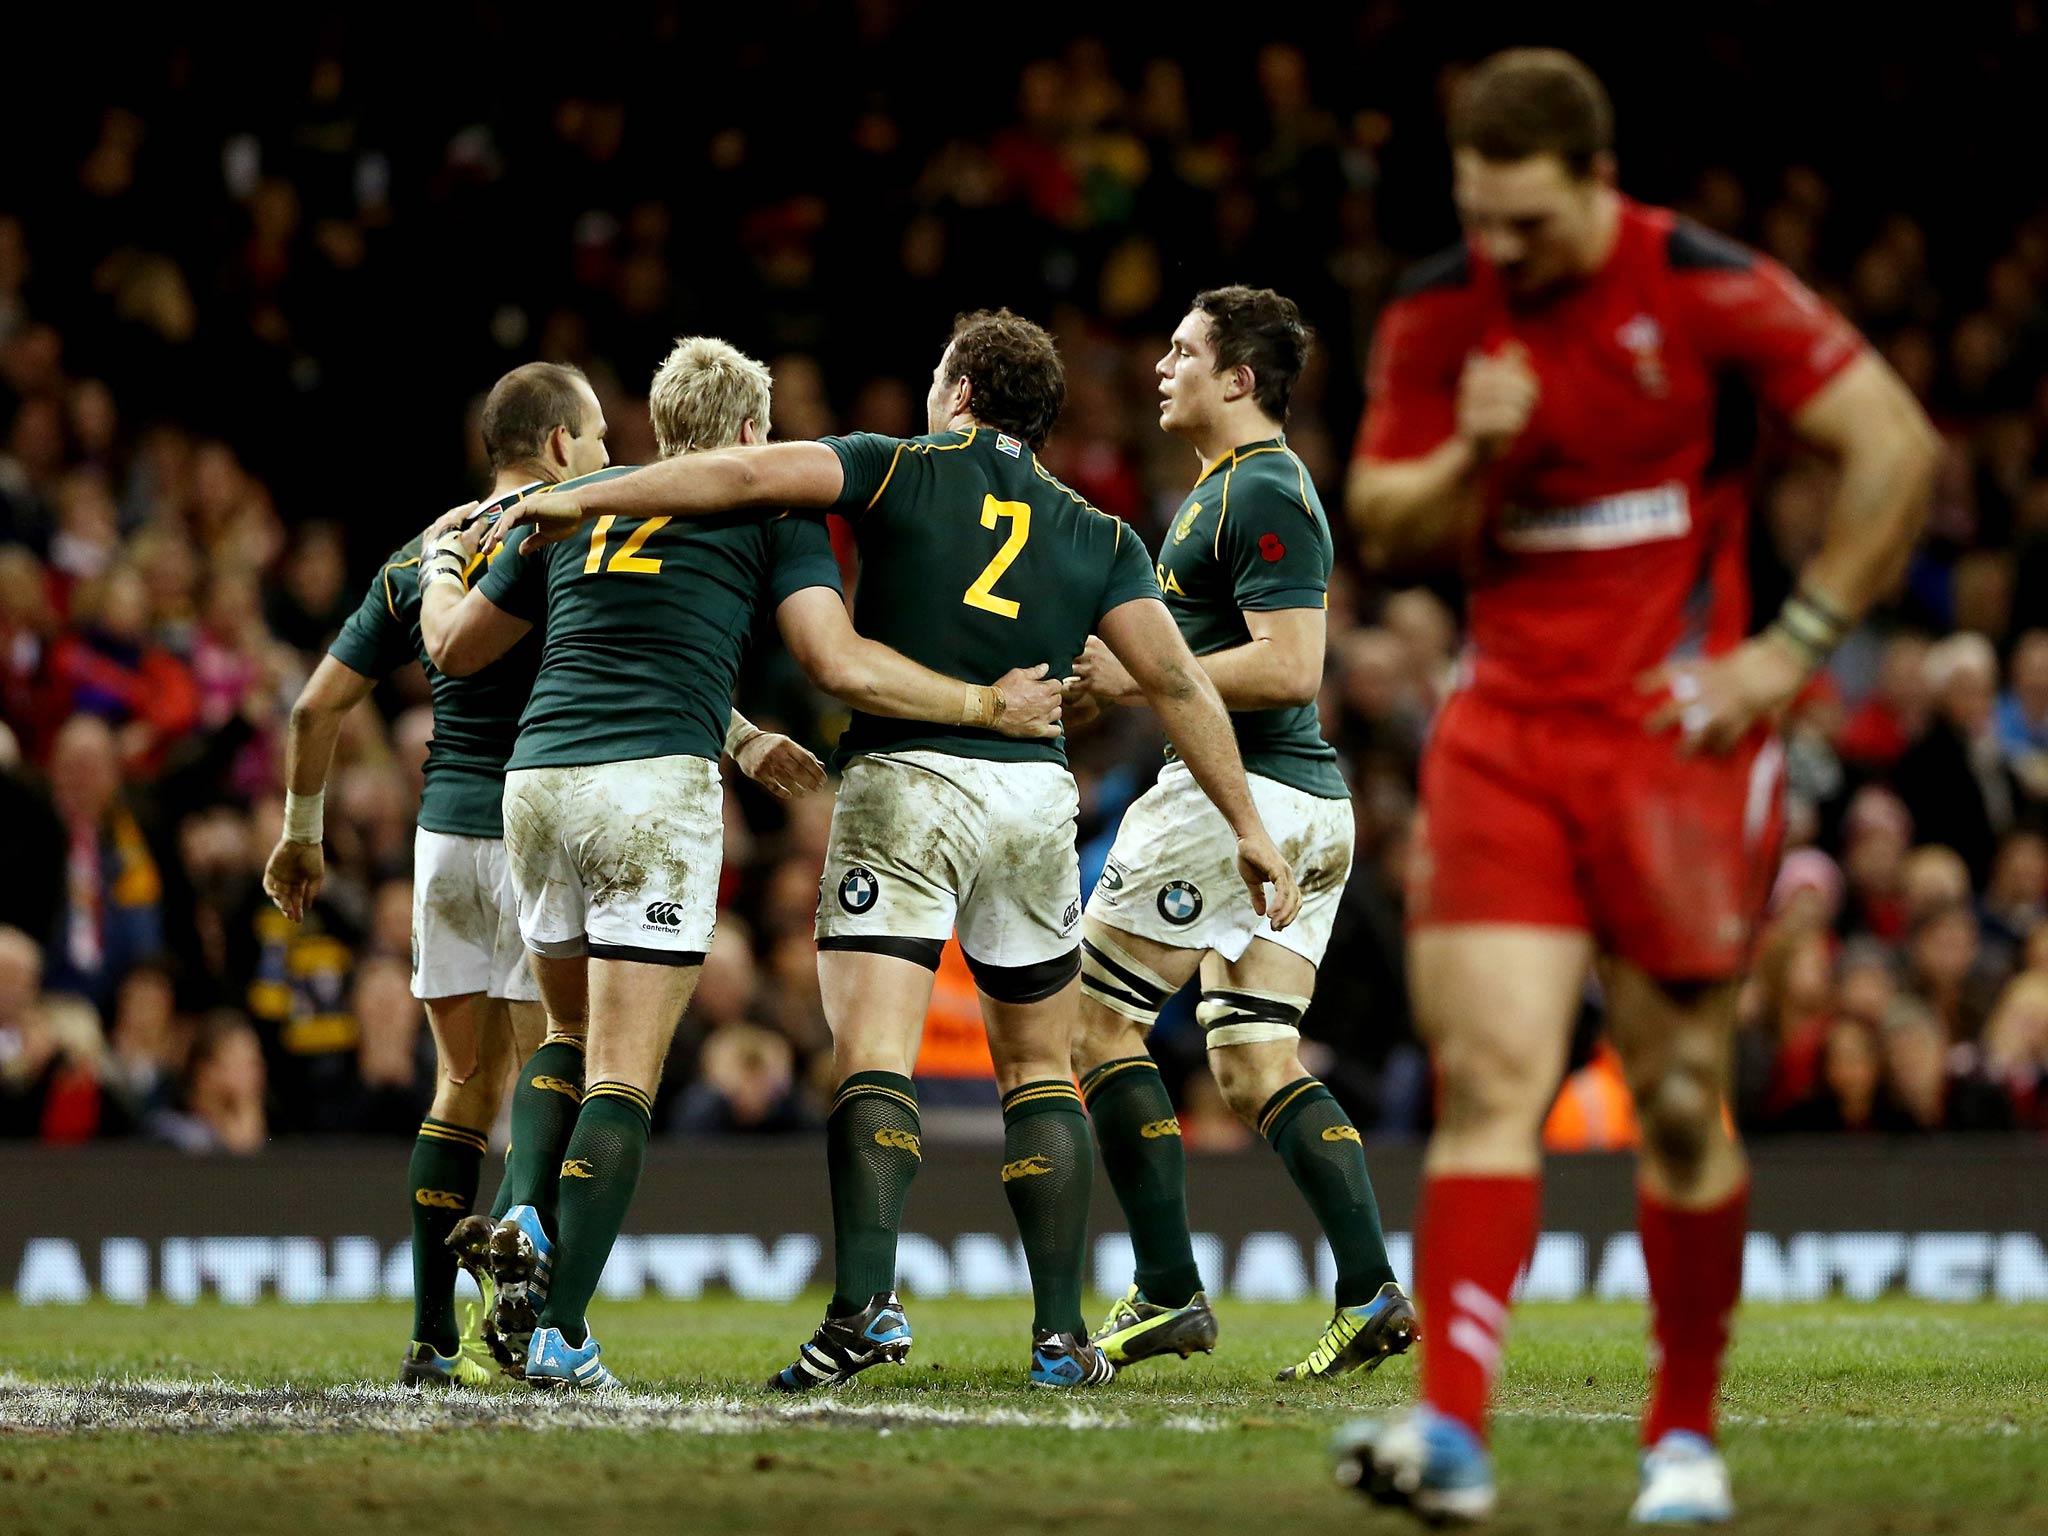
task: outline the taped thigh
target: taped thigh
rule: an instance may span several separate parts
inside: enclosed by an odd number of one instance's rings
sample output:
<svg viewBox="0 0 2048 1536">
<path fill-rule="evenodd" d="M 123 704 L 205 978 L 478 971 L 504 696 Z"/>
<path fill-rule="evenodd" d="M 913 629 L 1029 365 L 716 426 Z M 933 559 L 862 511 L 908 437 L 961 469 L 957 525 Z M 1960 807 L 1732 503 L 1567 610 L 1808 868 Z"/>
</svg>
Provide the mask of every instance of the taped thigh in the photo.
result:
<svg viewBox="0 0 2048 1536">
<path fill-rule="evenodd" d="M 1239 988 L 1204 989 L 1195 1015 L 1206 1033 L 1206 1043 L 1210 1048 L 1299 1039 L 1299 1023 L 1310 1001 L 1309 997 Z"/>
</svg>

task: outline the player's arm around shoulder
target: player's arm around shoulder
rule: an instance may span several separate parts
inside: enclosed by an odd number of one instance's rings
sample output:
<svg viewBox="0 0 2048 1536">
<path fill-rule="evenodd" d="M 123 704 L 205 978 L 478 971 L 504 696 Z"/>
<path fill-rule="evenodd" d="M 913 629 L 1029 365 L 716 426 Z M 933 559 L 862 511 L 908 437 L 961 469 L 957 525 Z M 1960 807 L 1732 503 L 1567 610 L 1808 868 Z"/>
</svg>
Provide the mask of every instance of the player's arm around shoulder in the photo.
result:
<svg viewBox="0 0 2048 1536">
<path fill-rule="evenodd" d="M 454 509 L 430 526 L 423 538 L 419 576 L 421 641 L 436 668 L 449 677 L 461 678 L 474 674 L 507 652 L 534 627 L 532 619 L 504 609 L 485 589 L 494 585 L 499 595 L 530 583 L 539 573 L 528 574 L 520 547 L 500 545 L 483 569 L 483 576 L 471 587 L 469 577 L 477 568 L 480 527 L 466 519 L 472 507 Z"/>
</svg>

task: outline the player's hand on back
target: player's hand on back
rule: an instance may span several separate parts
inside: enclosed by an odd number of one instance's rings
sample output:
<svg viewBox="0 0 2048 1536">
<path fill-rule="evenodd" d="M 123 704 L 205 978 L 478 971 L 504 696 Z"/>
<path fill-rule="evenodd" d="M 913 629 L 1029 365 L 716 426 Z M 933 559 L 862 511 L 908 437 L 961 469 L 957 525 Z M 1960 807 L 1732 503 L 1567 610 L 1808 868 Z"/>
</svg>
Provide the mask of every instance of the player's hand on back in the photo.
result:
<svg viewBox="0 0 2048 1536">
<path fill-rule="evenodd" d="M 1062 732 L 1063 692 L 1061 683 L 1048 677 L 1049 665 L 1041 663 L 1035 667 L 1012 669 L 993 684 L 1003 697 L 1003 710 L 992 727 L 1005 736 L 1030 739 L 1056 739 Z"/>
<path fill-rule="evenodd" d="M 1238 837 L 1236 851 L 1238 871 L 1248 890 L 1254 909 L 1267 918 L 1275 930 L 1285 929 L 1294 919 L 1300 909 L 1301 895 L 1294 873 L 1285 858 L 1261 827 L 1254 835 Z M 1265 889 L 1269 884 L 1274 888 L 1270 897 Z"/>
<path fill-rule="evenodd" d="M 761 731 L 740 746 L 734 756 L 735 764 L 746 777 L 761 785 L 782 800 L 789 800 L 814 791 L 825 783 L 825 767 L 814 754 L 785 735 Z"/>
<path fill-rule="evenodd" d="M 1098 636 L 1087 637 L 1082 653 L 1075 660 L 1072 682 L 1078 683 L 1080 689 L 1101 702 L 1130 704 L 1143 701 L 1143 693 L 1129 672 Z"/>
<path fill-rule="evenodd" d="M 480 507 L 479 502 L 471 501 L 449 509 L 434 520 L 422 535 L 422 549 L 429 549 L 445 535 L 452 535 L 467 553 L 475 553 L 482 536 L 482 521 L 474 518 Z"/>
<path fill-rule="evenodd" d="M 1685 757 L 1701 751 L 1722 754 L 1739 745 L 1759 721 L 1775 717 L 1796 698 L 1808 679 L 1808 667 L 1790 649 L 1765 633 L 1751 638 L 1724 655 L 1703 662 L 1655 668 L 1638 678 L 1639 690 L 1666 695 L 1645 723 L 1652 733 L 1663 733 L 1676 726 L 1680 732 L 1679 753 Z"/>
<path fill-rule="evenodd" d="M 1090 725 L 1101 716 L 1103 706 L 1099 698 L 1089 691 L 1078 676 L 1070 676 L 1062 679 L 1063 706 L 1063 726 L 1069 731 Z"/>
<path fill-rule="evenodd" d="M 264 869 L 263 889 L 283 915 L 295 922 L 300 921 L 324 884 L 324 852 L 321 844 L 295 842 L 281 839 L 274 849 Z"/>
<path fill-rule="evenodd" d="M 526 497 L 500 515 L 485 536 L 482 547 L 486 553 L 502 544 L 513 530 L 520 527 L 529 527 L 525 548 L 538 548 L 563 541 L 576 533 L 583 521 L 582 509 L 573 494 L 544 492 Z"/>
<path fill-rule="evenodd" d="M 1529 423 L 1541 391 L 1524 346 L 1516 341 L 1493 353 L 1473 352 L 1467 356 L 1458 384 L 1456 415 L 1458 433 L 1489 459 L 1504 452 Z"/>
</svg>

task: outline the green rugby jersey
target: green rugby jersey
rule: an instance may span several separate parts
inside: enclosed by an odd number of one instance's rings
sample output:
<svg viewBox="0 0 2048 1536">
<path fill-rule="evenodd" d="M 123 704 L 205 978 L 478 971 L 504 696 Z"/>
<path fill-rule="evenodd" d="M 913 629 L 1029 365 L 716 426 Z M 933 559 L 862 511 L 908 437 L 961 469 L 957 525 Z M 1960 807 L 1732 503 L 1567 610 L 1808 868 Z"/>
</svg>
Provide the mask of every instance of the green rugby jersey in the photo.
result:
<svg viewBox="0 0 2048 1536">
<path fill-rule="evenodd" d="M 937 671 L 978 684 L 991 683 L 1012 669 L 1047 663 L 1054 678 L 1065 676 L 1104 613 L 1131 600 L 1160 596 L 1140 538 L 1118 518 L 1100 512 L 1046 471 L 1026 445 L 1004 433 L 980 428 L 904 440 L 867 433 L 823 440 L 839 455 L 846 479 L 837 510 L 849 518 L 862 559 L 853 617 L 858 631 Z M 1063 740 L 1011 739 L 991 730 L 878 717 L 856 712 L 839 745 L 838 762 L 863 752 L 923 749 L 999 761 L 1065 761 Z"/>
<path fill-rule="evenodd" d="M 542 656 L 543 636 L 538 627 L 499 659 L 468 678 L 442 675 L 429 656 L 421 635 L 419 573 L 421 541 L 416 537 L 392 555 L 329 649 L 331 655 L 356 673 L 379 680 L 415 658 L 422 664 L 431 687 L 434 719 L 418 825 L 448 835 L 501 838 L 503 776 Z M 500 499 L 508 504 L 524 492 Z"/>
<path fill-rule="evenodd" d="M 526 556 L 523 529 L 509 540 L 483 576 L 479 589 L 505 612 L 546 622 L 546 643 L 508 768 L 590 765 L 675 755 L 721 758 L 739 666 L 763 595 L 773 604 L 806 587 L 842 588 L 822 513 L 691 518 L 602 516 L 566 540 Z M 637 466 L 617 466 L 557 487 L 562 490 L 631 472 Z"/>
<path fill-rule="evenodd" d="M 1251 638 L 1243 613 L 1326 607 L 1334 543 L 1316 489 L 1283 437 L 1242 446 L 1208 466 L 1180 508 L 1162 542 L 1156 570 L 1158 586 L 1193 652 L 1200 656 L 1247 644 Z M 1344 798 L 1349 794 L 1333 749 L 1322 739 L 1316 706 L 1312 704 L 1236 712 L 1232 716 L 1245 769 L 1319 797 Z"/>
</svg>

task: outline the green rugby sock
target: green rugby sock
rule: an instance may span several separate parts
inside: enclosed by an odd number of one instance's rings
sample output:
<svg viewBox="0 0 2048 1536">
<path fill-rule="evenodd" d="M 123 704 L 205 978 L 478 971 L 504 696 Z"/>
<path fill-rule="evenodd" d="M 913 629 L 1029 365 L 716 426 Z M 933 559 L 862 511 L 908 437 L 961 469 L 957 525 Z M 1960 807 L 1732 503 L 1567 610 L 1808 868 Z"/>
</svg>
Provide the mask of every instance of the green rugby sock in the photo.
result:
<svg viewBox="0 0 2048 1536">
<path fill-rule="evenodd" d="M 1185 1198 L 1186 1168 L 1181 1129 L 1158 1068 L 1150 1056 L 1120 1058 L 1099 1065 L 1082 1080 L 1081 1091 L 1106 1170 L 1129 1229 L 1135 1260 L 1134 1281 L 1147 1301 L 1170 1307 L 1184 1306 L 1203 1286 L 1192 1248 Z"/>
<path fill-rule="evenodd" d="M 1023 1242 L 1034 1293 L 1034 1329 L 1087 1335 L 1080 1307 L 1094 1154 L 1082 1101 L 1070 1083 L 1056 1079 L 1023 1084 L 1002 1098 L 1005 1129 L 1002 1181 Z"/>
<path fill-rule="evenodd" d="M 1384 1236 L 1359 1133 L 1324 1084 L 1307 1076 L 1276 1092 L 1258 1114 L 1258 1130 L 1272 1145 L 1308 1203 L 1332 1249 L 1337 1265 L 1336 1303 L 1339 1308 L 1365 1303 L 1395 1277 L 1387 1256 Z"/>
<path fill-rule="evenodd" d="M 510 1150 L 491 1215 L 498 1220 L 514 1205 L 531 1205 L 551 1237 L 557 1234 L 558 1173 L 578 1118 L 584 1072 L 584 1042 L 573 1037 L 557 1036 L 546 1039 L 521 1069 L 512 1097 Z"/>
<path fill-rule="evenodd" d="M 851 1074 L 840 1087 L 827 1122 L 827 1149 L 834 1232 L 834 1293 L 828 1310 L 841 1317 L 862 1310 L 876 1293 L 894 1289 L 897 1240 L 907 1192 L 921 1164 L 921 1123 L 912 1080 L 899 1074 L 873 1071 Z"/>
<path fill-rule="evenodd" d="M 641 1171 L 651 1128 L 651 1100 L 647 1094 L 625 1083 L 604 1081 L 588 1087 L 560 1168 L 559 1227 L 547 1303 L 539 1323 L 560 1329 L 567 1343 L 578 1347 L 588 1340 L 585 1312 L 628 1213 Z"/>
<path fill-rule="evenodd" d="M 429 1117 L 423 1120 L 412 1151 L 408 1173 L 412 1222 L 412 1258 L 415 1310 L 413 1338 L 446 1356 L 455 1353 L 459 1338 L 453 1294 L 458 1261 L 445 1243 L 455 1224 L 473 1208 L 486 1141 L 485 1133 Z"/>
</svg>

